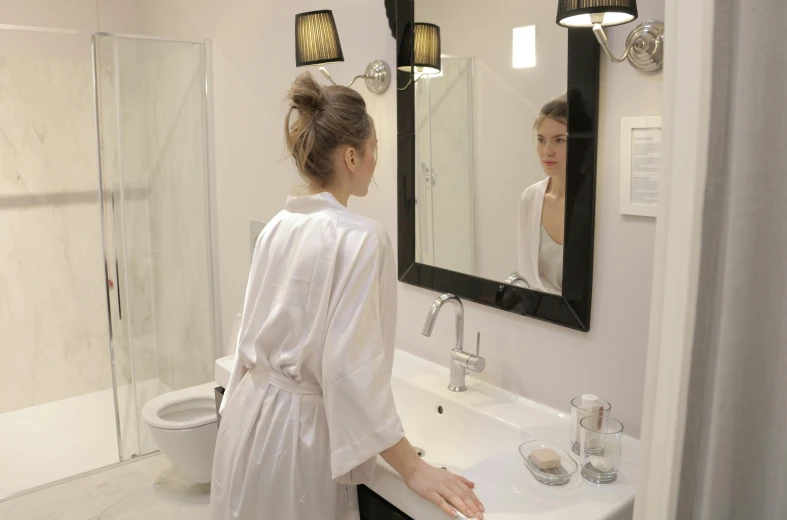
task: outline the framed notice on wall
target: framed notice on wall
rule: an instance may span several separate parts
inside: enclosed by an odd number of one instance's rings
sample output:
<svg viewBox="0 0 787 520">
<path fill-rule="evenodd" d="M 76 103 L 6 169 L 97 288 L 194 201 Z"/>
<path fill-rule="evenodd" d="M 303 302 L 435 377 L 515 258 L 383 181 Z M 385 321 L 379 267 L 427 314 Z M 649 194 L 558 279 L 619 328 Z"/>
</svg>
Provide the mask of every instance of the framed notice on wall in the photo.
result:
<svg viewBox="0 0 787 520">
<path fill-rule="evenodd" d="M 661 117 L 634 117 L 630 118 L 622 118 L 621 129 L 621 187 L 620 210 L 621 214 L 653 217 L 657 216 L 659 200 L 659 185 L 661 165 Z"/>
</svg>

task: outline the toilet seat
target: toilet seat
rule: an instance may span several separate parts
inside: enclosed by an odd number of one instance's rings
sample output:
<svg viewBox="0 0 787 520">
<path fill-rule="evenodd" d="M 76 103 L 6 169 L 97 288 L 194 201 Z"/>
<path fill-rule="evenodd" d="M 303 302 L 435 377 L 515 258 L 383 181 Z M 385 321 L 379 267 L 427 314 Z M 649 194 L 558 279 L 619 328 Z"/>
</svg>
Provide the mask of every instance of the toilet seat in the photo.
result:
<svg viewBox="0 0 787 520">
<path fill-rule="evenodd" d="M 208 424 L 217 422 L 217 418 L 214 395 L 215 383 L 209 383 L 201 385 L 182 389 L 163 394 L 152 399 L 145 404 L 141 413 L 142 419 L 151 427 L 169 430 L 181 430 L 195 428 Z"/>
</svg>

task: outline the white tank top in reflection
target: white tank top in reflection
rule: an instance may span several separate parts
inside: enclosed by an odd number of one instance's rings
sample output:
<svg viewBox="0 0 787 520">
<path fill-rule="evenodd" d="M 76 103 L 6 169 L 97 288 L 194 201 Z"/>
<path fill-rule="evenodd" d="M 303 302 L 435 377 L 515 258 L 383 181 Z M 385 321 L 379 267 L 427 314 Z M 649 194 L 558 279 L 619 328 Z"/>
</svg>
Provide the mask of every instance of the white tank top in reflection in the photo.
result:
<svg viewBox="0 0 787 520">
<path fill-rule="evenodd" d="M 547 292 L 558 294 L 562 294 L 563 254 L 563 246 L 556 243 L 550 236 L 542 224 L 541 226 L 538 269 L 541 281 Z"/>
</svg>

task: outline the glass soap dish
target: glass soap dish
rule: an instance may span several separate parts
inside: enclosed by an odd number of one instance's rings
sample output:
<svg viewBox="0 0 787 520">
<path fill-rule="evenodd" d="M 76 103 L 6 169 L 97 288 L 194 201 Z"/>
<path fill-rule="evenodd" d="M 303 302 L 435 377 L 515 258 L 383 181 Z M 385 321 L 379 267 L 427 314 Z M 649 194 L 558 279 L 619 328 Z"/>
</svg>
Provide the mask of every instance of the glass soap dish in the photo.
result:
<svg viewBox="0 0 787 520">
<path fill-rule="evenodd" d="M 570 480 L 578 471 L 578 465 L 570 455 L 562 448 L 558 445 L 550 442 L 534 440 L 536 441 L 527 441 L 520 445 L 519 451 L 524 461 L 525 465 L 537 481 L 543 484 L 551 486 L 561 486 L 567 484 Z M 549 469 L 541 469 L 535 463 L 531 461 L 530 456 L 532 452 L 543 448 L 547 448 L 556 452 L 561 459 L 560 466 Z"/>
</svg>

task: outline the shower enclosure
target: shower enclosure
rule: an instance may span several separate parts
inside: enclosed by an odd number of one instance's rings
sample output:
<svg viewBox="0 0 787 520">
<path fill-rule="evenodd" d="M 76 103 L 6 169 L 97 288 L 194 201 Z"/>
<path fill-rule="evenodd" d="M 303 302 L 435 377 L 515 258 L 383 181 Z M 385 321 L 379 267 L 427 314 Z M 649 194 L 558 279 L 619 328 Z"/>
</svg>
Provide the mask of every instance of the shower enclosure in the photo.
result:
<svg viewBox="0 0 787 520">
<path fill-rule="evenodd" d="M 209 210 L 206 43 L 0 26 L 0 384 L 0 498 L 152 452 L 156 449 L 139 414 L 145 403 L 158 394 L 211 381 L 214 347 Z"/>
</svg>

